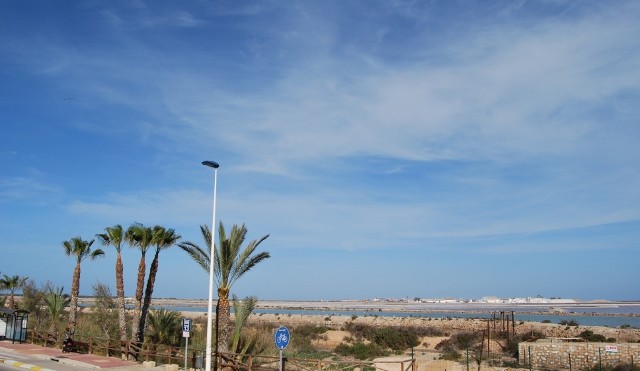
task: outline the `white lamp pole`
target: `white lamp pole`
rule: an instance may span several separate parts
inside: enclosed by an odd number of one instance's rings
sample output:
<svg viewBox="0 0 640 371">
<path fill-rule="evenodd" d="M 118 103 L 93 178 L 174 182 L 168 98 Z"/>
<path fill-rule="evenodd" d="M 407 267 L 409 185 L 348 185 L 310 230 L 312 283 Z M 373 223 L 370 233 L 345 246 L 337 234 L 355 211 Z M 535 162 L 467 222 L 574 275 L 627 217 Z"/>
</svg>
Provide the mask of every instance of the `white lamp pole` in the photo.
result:
<svg viewBox="0 0 640 371">
<path fill-rule="evenodd" d="M 217 171 L 219 167 L 218 163 L 211 161 L 203 161 L 202 164 L 214 169 L 214 181 L 213 204 L 213 219 L 211 233 L 211 239 L 209 283 L 208 308 L 207 315 L 207 327 L 205 371 L 211 371 L 212 355 L 212 320 L 214 275 L 215 261 L 215 243 L 214 245 L 216 227 L 215 229 L 216 215 L 216 200 L 217 178 Z"/>
</svg>

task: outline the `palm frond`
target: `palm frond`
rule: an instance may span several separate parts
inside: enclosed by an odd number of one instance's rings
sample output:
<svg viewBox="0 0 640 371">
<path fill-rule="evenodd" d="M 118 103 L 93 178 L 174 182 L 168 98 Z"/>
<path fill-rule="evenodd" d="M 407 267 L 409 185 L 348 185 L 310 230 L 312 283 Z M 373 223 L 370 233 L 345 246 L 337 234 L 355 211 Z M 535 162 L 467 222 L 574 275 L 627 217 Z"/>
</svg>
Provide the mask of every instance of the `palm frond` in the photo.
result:
<svg viewBox="0 0 640 371">
<path fill-rule="evenodd" d="M 199 246 L 189 241 L 185 241 L 178 244 L 178 246 L 184 251 L 199 265 L 207 272 L 209 272 L 210 263 L 209 252 L 204 250 Z"/>
</svg>

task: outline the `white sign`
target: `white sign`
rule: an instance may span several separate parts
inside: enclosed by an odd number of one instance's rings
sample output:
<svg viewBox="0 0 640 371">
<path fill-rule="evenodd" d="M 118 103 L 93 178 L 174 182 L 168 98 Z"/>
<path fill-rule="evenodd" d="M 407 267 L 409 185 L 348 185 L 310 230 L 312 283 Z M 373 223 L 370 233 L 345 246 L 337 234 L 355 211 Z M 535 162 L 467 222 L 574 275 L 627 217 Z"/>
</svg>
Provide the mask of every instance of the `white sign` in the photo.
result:
<svg viewBox="0 0 640 371">
<path fill-rule="evenodd" d="M 605 349 L 606 353 L 618 353 L 618 347 L 614 345 L 608 345 L 604 347 L 606 348 Z"/>
<path fill-rule="evenodd" d="M 182 336 L 186 338 L 188 338 L 190 334 L 191 333 L 187 331 L 183 331 L 183 335 Z"/>
<path fill-rule="evenodd" d="M 182 329 L 183 333 L 186 332 L 190 332 L 192 323 L 192 320 L 190 319 L 186 319 L 186 318 L 182 320 Z"/>
</svg>

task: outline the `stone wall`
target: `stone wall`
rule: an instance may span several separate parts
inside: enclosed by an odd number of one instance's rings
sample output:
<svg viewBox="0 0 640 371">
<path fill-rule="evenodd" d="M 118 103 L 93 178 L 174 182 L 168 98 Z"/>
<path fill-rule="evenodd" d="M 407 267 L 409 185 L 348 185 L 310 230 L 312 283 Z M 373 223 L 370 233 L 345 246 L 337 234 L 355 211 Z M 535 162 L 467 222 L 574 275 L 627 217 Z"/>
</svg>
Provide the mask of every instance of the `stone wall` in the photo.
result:
<svg viewBox="0 0 640 371">
<path fill-rule="evenodd" d="M 603 365 L 632 364 L 636 365 L 640 364 L 640 343 L 611 343 L 589 342 L 569 342 L 553 339 L 545 339 L 534 342 L 524 342 L 519 344 L 519 363 L 526 367 L 530 366 L 535 369 L 569 369 L 578 370 L 597 366 L 601 361 Z"/>
</svg>

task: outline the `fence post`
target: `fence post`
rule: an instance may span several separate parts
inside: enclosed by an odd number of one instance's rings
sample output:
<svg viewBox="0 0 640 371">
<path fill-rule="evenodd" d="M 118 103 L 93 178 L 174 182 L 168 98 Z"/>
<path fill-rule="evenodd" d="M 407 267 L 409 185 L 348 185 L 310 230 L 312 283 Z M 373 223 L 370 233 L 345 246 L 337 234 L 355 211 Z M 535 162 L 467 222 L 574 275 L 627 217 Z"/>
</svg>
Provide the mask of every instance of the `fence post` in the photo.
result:
<svg viewBox="0 0 640 371">
<path fill-rule="evenodd" d="M 469 350 L 467 346 L 466 351 L 466 367 L 467 371 L 469 371 Z"/>
<path fill-rule="evenodd" d="M 599 367 L 599 371 L 602 371 L 602 366 L 601 353 L 601 349 L 602 348 L 598 347 L 598 353 Z"/>
</svg>

